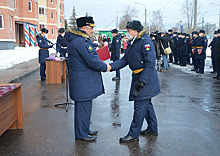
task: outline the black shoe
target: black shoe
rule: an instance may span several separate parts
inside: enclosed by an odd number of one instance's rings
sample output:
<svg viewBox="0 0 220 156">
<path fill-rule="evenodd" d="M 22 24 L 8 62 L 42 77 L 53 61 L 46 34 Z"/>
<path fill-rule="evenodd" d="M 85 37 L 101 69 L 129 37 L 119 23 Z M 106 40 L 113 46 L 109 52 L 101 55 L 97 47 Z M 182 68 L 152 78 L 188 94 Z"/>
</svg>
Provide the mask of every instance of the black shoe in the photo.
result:
<svg viewBox="0 0 220 156">
<path fill-rule="evenodd" d="M 212 71 L 209 73 L 215 74 L 216 72 L 217 71 Z"/>
<path fill-rule="evenodd" d="M 112 81 L 115 81 L 120 80 L 120 77 L 114 77 L 113 76 Z"/>
<path fill-rule="evenodd" d="M 213 79 L 217 79 L 219 77 L 215 76 L 217 77 L 213 77 Z"/>
<path fill-rule="evenodd" d="M 199 74 L 204 74 L 204 72 L 196 72 Z"/>
<path fill-rule="evenodd" d="M 140 135 L 151 135 L 158 136 L 158 134 L 159 133 L 150 131 L 147 129 L 142 131 L 141 130 Z"/>
<path fill-rule="evenodd" d="M 91 136 L 88 135 L 88 137 L 82 138 L 75 138 L 76 141 L 94 141 L 98 138 L 97 137 Z"/>
<path fill-rule="evenodd" d="M 98 133 L 98 131 L 91 131 L 87 133 L 92 136 L 93 135 L 97 135 Z"/>
<path fill-rule="evenodd" d="M 46 81 L 46 78 L 42 78 L 41 76 L 41 81 Z"/>
<path fill-rule="evenodd" d="M 185 65 L 181 65 L 179 66 L 186 67 L 186 65 Z"/>
<path fill-rule="evenodd" d="M 127 143 L 139 141 L 139 138 L 135 138 L 131 136 L 127 136 L 129 135 L 125 136 L 121 138 L 120 138 L 119 142 L 122 143 Z"/>
<path fill-rule="evenodd" d="M 196 69 L 191 69 L 191 71 L 196 71 Z"/>
</svg>

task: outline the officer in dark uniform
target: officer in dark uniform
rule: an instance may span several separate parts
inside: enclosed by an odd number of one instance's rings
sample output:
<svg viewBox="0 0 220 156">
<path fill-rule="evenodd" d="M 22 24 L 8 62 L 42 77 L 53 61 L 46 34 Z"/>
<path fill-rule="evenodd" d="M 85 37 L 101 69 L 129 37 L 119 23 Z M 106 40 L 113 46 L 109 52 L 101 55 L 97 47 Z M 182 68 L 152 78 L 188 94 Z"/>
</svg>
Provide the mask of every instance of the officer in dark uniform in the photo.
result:
<svg viewBox="0 0 220 156">
<path fill-rule="evenodd" d="M 64 28 L 60 28 L 58 31 L 59 34 L 57 38 L 56 46 L 56 50 L 60 53 L 62 57 L 66 57 L 67 49 L 67 42 L 65 38 L 66 37 L 65 34 L 65 29 Z"/>
<path fill-rule="evenodd" d="M 174 59 L 174 63 L 172 64 L 178 64 L 177 50 L 177 43 L 179 39 L 178 37 L 178 33 L 176 32 L 173 33 L 173 38 L 174 42 L 172 51 L 173 53 Z"/>
<path fill-rule="evenodd" d="M 113 38 L 110 48 L 111 54 L 111 60 L 113 60 L 113 62 L 114 62 L 120 59 L 120 55 L 121 43 L 121 38 L 119 34 L 118 36 L 118 30 L 116 29 L 114 29 L 111 31 Z M 113 77 L 112 79 L 113 81 L 120 80 L 120 70 L 116 70 L 116 77 Z"/>
<path fill-rule="evenodd" d="M 214 51 L 215 55 L 214 53 L 214 58 L 215 62 L 214 60 L 215 64 L 217 73 L 217 76 L 212 78 L 219 80 L 220 80 L 220 29 L 218 29 L 217 34 L 217 39 L 216 37 L 214 44 L 213 42 L 214 49 L 215 53 Z"/>
<path fill-rule="evenodd" d="M 216 71 L 216 65 L 214 57 L 215 53 L 214 49 L 215 49 L 214 45 L 216 44 L 214 44 L 217 37 L 217 31 L 215 31 L 214 34 L 215 35 L 210 44 L 209 43 L 209 47 L 211 47 L 211 57 L 212 61 L 213 71 L 209 72 L 214 74 Z"/>
<path fill-rule="evenodd" d="M 127 23 L 126 27 L 127 31 L 127 36 L 132 36 L 133 40 L 132 38 L 129 42 L 125 54 L 123 58 L 117 61 L 110 64 L 112 66 L 112 70 L 117 70 L 129 65 L 129 68 L 133 71 L 132 78 L 132 84 L 131 84 L 129 100 L 134 102 L 134 111 L 133 120 L 130 127 L 130 130 L 126 136 L 120 139 L 121 143 L 138 141 L 139 136 L 140 134 L 145 135 L 158 135 L 157 130 L 157 121 L 156 117 L 152 103 L 151 98 L 159 94 L 160 92 L 160 87 L 157 72 L 155 68 L 155 64 L 156 56 L 154 51 L 155 49 L 150 37 L 146 33 L 146 32 L 143 28 L 142 24 L 138 20 L 134 20 Z M 148 128 L 142 132 L 141 130 L 144 119 L 145 118 L 148 124 Z"/>
<path fill-rule="evenodd" d="M 186 40 L 186 33 L 182 33 L 181 32 L 182 36 L 179 40 L 179 50 L 180 54 L 179 52 L 180 58 L 180 66 L 186 66 L 186 57 L 188 53 L 187 45 Z"/>
<path fill-rule="evenodd" d="M 96 137 L 90 135 L 96 135 L 99 131 L 90 131 L 90 121 L 92 109 L 92 100 L 103 94 L 104 94 L 104 88 L 101 73 L 101 71 L 105 72 L 110 70 L 110 66 L 100 60 L 96 50 L 94 49 L 93 42 L 89 39 L 92 37 L 94 24 L 93 17 L 82 17 L 77 19 L 77 29 L 72 29 L 68 32 L 66 37 L 67 41 L 67 47 L 69 67 L 69 77 L 70 95 L 71 99 L 75 101 L 75 118 L 74 122 L 75 132 L 75 140 L 92 141 L 96 140 Z"/>
<path fill-rule="evenodd" d="M 186 41 L 187 49 L 187 53 L 186 60 L 187 64 L 190 64 L 190 59 L 191 53 L 192 49 L 191 51 L 191 45 L 189 44 L 190 40 L 190 34 L 186 34 Z"/>
<path fill-rule="evenodd" d="M 39 48 L 40 46 L 39 55 L 40 71 L 41 81 L 45 81 L 46 80 L 46 76 L 45 72 L 46 70 L 46 66 L 45 59 L 49 57 L 49 51 L 48 49 L 53 47 L 53 45 L 49 44 L 47 39 L 45 35 L 49 32 L 47 28 L 43 28 L 41 29 L 41 33 L 39 33 L 36 37 Z"/>
<path fill-rule="evenodd" d="M 191 42 L 192 48 L 192 58 L 194 66 L 194 68 L 190 71 L 194 71 L 198 72 L 198 67 L 199 69 L 198 65 L 198 61 L 199 60 L 195 59 L 196 49 L 197 42 L 199 38 L 199 32 L 195 31 L 193 33 L 192 31 L 193 39 Z"/>
<path fill-rule="evenodd" d="M 173 52 L 175 47 L 174 43 L 175 45 L 174 41 L 175 43 L 173 33 L 172 34 L 172 29 L 169 29 L 168 31 L 168 35 L 170 38 L 170 40 L 169 41 L 172 52 L 172 53 L 169 54 L 169 63 L 173 63 Z"/>
<path fill-rule="evenodd" d="M 196 43 L 196 49 L 195 58 L 197 61 L 198 65 L 198 69 L 197 73 L 202 74 L 204 74 L 204 70 L 206 55 L 207 43 L 207 39 L 205 33 L 205 31 L 204 30 L 200 30 L 199 33 L 199 37 Z"/>
</svg>

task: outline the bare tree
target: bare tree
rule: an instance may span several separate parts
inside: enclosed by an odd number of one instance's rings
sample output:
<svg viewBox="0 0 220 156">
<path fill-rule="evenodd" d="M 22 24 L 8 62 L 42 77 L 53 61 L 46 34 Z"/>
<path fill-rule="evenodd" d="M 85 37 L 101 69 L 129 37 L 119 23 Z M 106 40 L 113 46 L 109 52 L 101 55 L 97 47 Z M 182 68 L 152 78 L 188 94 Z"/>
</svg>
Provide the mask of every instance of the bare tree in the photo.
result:
<svg viewBox="0 0 220 156">
<path fill-rule="evenodd" d="M 158 11 L 153 11 L 153 19 L 151 21 L 153 30 L 158 31 L 162 31 L 163 29 L 163 18 L 161 12 L 160 14 L 160 10 L 156 10 Z"/>
<path fill-rule="evenodd" d="M 120 29 L 126 29 L 126 26 L 127 22 L 132 20 L 137 17 L 138 10 L 135 8 L 130 6 L 126 6 L 124 10 L 123 11 L 123 15 L 120 19 L 119 26 Z"/>
<path fill-rule="evenodd" d="M 185 0 L 185 1 L 182 5 L 182 9 L 181 11 L 183 15 L 186 19 L 187 20 L 186 25 L 187 28 L 189 33 L 191 33 L 193 29 L 194 13 L 194 2 L 191 0 Z"/>
</svg>

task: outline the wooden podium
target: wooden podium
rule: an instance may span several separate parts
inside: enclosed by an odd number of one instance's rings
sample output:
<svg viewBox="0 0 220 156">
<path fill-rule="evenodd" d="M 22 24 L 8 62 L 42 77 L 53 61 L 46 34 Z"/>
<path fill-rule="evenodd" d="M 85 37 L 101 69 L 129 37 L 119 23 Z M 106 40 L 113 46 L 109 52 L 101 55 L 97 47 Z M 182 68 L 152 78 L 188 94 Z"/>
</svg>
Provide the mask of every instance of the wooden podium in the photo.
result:
<svg viewBox="0 0 220 156">
<path fill-rule="evenodd" d="M 58 61 L 54 60 L 46 60 L 48 59 L 45 60 L 46 64 L 46 84 L 61 84 L 61 80 L 62 78 L 66 78 L 66 71 L 65 73 L 66 67 L 66 60 L 62 60 Z"/>
<path fill-rule="evenodd" d="M 23 122 L 22 105 L 21 88 L 22 84 L 20 83 L 15 83 L 16 85 L 16 87 L 12 90 L 4 94 L 0 97 L 0 136 L 8 129 L 23 129 Z M 7 84 L 0 84 L 1 85 L 9 85 Z"/>
</svg>

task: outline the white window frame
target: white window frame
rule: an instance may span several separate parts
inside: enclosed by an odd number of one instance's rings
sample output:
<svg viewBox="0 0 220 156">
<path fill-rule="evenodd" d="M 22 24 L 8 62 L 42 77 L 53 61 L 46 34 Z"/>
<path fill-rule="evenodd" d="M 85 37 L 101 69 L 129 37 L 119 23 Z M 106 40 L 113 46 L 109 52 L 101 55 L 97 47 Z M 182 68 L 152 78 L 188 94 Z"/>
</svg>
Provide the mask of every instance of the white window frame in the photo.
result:
<svg viewBox="0 0 220 156">
<path fill-rule="evenodd" d="M 54 28 L 52 26 L 52 35 L 54 35 Z"/>
<path fill-rule="evenodd" d="M 10 21 L 9 26 L 10 26 L 10 30 L 13 30 L 13 17 L 11 16 L 9 16 L 9 23 Z"/>
<path fill-rule="evenodd" d="M 14 0 L 14 9 L 16 9 L 16 0 Z"/>
<path fill-rule="evenodd" d="M 32 12 L 32 1 L 28 1 L 28 8 L 29 12 Z M 31 11 L 30 9 L 31 7 Z"/>
<path fill-rule="evenodd" d="M 62 25 L 62 18 L 60 16 L 60 22 Z"/>
<path fill-rule="evenodd" d="M 51 12 L 51 18 L 54 19 L 54 14 L 55 13 Z"/>
<path fill-rule="evenodd" d="M 44 7 L 40 7 L 38 8 L 39 14 L 40 15 L 46 15 L 46 8 Z M 43 9 L 44 10 L 44 14 L 40 14 L 40 9 Z M 42 10 L 41 11 L 42 13 Z"/>
<path fill-rule="evenodd" d="M 2 18 L 2 28 L 0 28 L 0 30 L 3 30 L 4 28 L 4 15 L 2 14 L 0 14 L 0 18 Z"/>
</svg>

